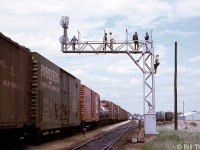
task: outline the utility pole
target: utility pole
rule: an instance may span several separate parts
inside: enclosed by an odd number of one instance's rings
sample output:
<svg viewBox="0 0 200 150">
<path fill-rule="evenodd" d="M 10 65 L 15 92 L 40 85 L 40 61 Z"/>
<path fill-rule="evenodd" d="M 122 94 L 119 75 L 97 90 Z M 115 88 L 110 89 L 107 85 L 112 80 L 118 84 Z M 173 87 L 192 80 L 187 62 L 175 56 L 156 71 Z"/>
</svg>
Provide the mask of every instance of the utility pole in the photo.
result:
<svg viewBox="0 0 200 150">
<path fill-rule="evenodd" d="M 178 129 L 177 124 L 177 42 L 175 42 L 175 63 L 174 78 L 174 112 L 175 124 L 174 129 L 177 130 Z"/>
</svg>

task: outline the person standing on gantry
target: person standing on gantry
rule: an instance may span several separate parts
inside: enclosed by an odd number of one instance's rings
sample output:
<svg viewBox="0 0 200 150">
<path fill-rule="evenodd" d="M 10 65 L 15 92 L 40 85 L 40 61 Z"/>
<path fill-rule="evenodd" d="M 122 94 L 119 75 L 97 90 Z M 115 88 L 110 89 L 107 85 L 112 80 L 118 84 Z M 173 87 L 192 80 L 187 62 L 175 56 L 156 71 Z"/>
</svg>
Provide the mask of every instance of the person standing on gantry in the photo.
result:
<svg viewBox="0 0 200 150">
<path fill-rule="evenodd" d="M 112 51 L 113 49 L 113 44 L 114 40 L 112 34 L 112 32 L 108 33 L 110 34 L 110 47 Z"/>
<path fill-rule="evenodd" d="M 108 33 L 105 33 L 103 39 L 103 43 L 104 45 L 103 50 L 106 50 L 106 47 L 108 43 L 107 34 Z"/>
<path fill-rule="evenodd" d="M 133 36 L 134 46 L 135 44 L 135 50 L 138 50 L 139 46 L 138 37 L 138 35 L 136 31 L 135 34 Z"/>
<path fill-rule="evenodd" d="M 75 50 L 75 46 L 78 42 L 77 38 L 74 36 L 73 37 L 71 40 L 72 46 L 72 50 Z"/>
<path fill-rule="evenodd" d="M 145 39 L 146 50 L 148 50 L 148 45 L 149 37 L 148 32 L 146 32 L 146 36 L 144 37 Z"/>
<path fill-rule="evenodd" d="M 146 33 L 145 40 L 148 41 L 149 40 L 149 36 L 147 31 Z"/>
</svg>

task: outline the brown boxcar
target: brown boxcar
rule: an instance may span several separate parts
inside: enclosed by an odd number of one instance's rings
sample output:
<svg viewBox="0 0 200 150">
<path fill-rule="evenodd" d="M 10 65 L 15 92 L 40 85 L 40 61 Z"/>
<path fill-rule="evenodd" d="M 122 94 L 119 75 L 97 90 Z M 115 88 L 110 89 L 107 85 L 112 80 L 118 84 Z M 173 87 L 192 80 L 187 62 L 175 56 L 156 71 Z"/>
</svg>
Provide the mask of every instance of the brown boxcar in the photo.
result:
<svg viewBox="0 0 200 150">
<path fill-rule="evenodd" d="M 120 120 L 121 121 L 122 121 L 124 116 L 124 111 L 120 106 L 120 114 L 119 112 L 120 116 L 119 118 Z"/>
<path fill-rule="evenodd" d="M 46 130 L 53 129 L 70 126 L 74 126 L 80 124 L 80 80 L 76 78 L 62 69 L 57 66 L 47 59 L 37 53 L 32 53 L 32 60 L 33 64 L 32 75 L 32 85 L 31 108 L 31 121 L 35 126 L 37 128 L 41 130 Z"/>
<path fill-rule="evenodd" d="M 23 46 L 21 46 L 5 36 L 1 33 L 0 34 L 0 129 L 2 129 L 7 128 L 5 129 L 14 128 L 21 128 L 26 125 L 30 121 L 29 117 L 30 111 L 29 103 L 31 88 L 30 82 L 31 80 L 31 54 L 29 50 Z"/>
<path fill-rule="evenodd" d="M 92 90 L 87 87 L 86 86 L 81 84 L 80 93 L 81 91 L 80 101 L 81 99 L 81 121 L 84 122 L 92 122 L 91 109 L 92 105 L 91 107 L 91 102 L 92 96 L 91 94 Z"/>
<path fill-rule="evenodd" d="M 92 108 L 91 112 L 93 114 L 91 115 L 93 123 L 95 121 L 99 121 L 100 113 L 100 95 L 97 93 L 96 92 L 92 91 L 92 97 L 91 101 L 92 105 L 91 110 Z"/>
</svg>

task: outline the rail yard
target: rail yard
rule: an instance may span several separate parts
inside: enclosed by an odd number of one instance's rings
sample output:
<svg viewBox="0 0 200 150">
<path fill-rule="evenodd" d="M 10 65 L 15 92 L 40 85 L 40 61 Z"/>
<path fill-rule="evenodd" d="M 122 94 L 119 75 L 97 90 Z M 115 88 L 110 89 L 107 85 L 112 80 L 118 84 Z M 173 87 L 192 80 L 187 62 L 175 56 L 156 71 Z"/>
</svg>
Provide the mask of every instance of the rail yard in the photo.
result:
<svg viewBox="0 0 200 150">
<path fill-rule="evenodd" d="M 37 140 L 41 138 L 45 135 L 50 135 L 58 133 L 67 132 L 70 128 L 79 129 L 85 132 L 88 127 L 94 127 L 128 120 L 130 113 L 125 110 L 110 100 L 101 100 L 99 94 L 85 85 L 81 84 L 81 80 L 77 78 L 65 70 L 54 64 L 43 56 L 38 53 L 34 52 L 27 48 L 18 44 L 2 34 L 0 34 L 0 80 L 1 84 L 0 93 L 0 135 L 1 143 L 10 145 L 9 144 L 19 139 L 33 140 Z"/>
</svg>

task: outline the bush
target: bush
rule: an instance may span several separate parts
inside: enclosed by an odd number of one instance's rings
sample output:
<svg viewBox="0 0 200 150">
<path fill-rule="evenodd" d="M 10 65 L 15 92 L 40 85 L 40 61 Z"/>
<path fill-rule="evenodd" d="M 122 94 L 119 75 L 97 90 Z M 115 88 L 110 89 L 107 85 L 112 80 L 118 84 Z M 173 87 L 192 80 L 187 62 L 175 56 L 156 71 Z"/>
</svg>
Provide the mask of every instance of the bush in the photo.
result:
<svg viewBox="0 0 200 150">
<path fill-rule="evenodd" d="M 190 125 L 195 126 L 197 126 L 197 123 L 192 121 L 191 123 L 190 121 Z"/>
</svg>

